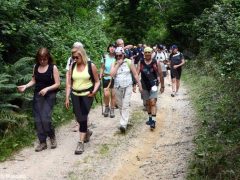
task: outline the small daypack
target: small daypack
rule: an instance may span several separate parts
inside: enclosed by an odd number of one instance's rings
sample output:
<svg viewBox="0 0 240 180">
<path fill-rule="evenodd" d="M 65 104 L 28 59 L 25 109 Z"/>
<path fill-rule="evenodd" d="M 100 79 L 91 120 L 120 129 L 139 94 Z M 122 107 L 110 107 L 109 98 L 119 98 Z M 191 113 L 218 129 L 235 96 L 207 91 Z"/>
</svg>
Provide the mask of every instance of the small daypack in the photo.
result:
<svg viewBox="0 0 240 180">
<path fill-rule="evenodd" d="M 91 94 L 93 90 L 95 85 L 95 81 L 94 76 L 92 70 L 92 65 L 91 67 L 92 62 L 90 61 L 87 62 L 88 68 L 88 72 L 90 76 L 90 78 L 89 78 L 91 81 L 93 85 L 93 86 L 90 87 L 90 88 L 78 91 L 76 91 L 74 92 L 80 93 L 87 92 L 85 91 L 90 91 Z M 72 70 L 71 68 L 72 72 L 73 73 L 74 68 L 76 64 L 76 63 L 75 61 L 72 65 Z M 97 91 L 101 90 L 100 89 L 100 85 L 98 89 Z M 71 78 L 73 81 L 72 77 L 72 73 L 71 76 Z"/>
</svg>

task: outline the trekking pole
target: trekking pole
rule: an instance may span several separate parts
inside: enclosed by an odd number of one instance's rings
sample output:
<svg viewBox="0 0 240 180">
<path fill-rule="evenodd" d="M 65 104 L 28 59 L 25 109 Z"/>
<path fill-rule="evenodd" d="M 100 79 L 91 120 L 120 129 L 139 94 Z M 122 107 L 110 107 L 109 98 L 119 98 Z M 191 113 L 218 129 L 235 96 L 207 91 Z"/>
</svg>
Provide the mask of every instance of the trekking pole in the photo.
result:
<svg viewBox="0 0 240 180">
<path fill-rule="evenodd" d="M 100 102 L 101 102 L 102 114 L 103 115 L 103 98 L 102 98 L 102 90 L 104 89 L 102 88 L 102 84 L 100 80 L 100 91 L 99 91 L 100 92 Z M 101 80 L 101 79 L 100 79 Z"/>
</svg>

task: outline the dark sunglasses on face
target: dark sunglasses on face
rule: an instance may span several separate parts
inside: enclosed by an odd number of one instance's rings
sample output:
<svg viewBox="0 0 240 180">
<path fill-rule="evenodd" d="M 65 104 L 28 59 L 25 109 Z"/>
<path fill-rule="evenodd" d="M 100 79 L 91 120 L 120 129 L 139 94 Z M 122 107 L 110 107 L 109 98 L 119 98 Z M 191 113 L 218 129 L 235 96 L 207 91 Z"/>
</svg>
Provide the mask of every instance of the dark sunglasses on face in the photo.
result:
<svg viewBox="0 0 240 180">
<path fill-rule="evenodd" d="M 79 59 L 79 57 L 77 56 L 72 56 L 72 59 Z"/>
<path fill-rule="evenodd" d="M 115 55 L 116 58 L 122 57 L 124 55 L 120 54 L 122 55 Z"/>
</svg>

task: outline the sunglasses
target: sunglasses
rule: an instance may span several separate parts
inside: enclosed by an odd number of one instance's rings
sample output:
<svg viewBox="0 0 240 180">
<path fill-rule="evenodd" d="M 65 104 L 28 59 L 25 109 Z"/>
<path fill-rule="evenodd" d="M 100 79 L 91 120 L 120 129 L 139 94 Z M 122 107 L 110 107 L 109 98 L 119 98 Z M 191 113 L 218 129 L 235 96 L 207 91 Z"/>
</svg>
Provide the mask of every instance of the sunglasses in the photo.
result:
<svg viewBox="0 0 240 180">
<path fill-rule="evenodd" d="M 144 52 L 144 54 L 151 54 L 151 52 Z"/>
<path fill-rule="evenodd" d="M 72 56 L 72 59 L 79 59 L 79 57 L 77 56 Z"/>
<path fill-rule="evenodd" d="M 122 55 L 115 55 L 116 58 L 122 57 L 124 55 L 120 54 Z"/>
</svg>

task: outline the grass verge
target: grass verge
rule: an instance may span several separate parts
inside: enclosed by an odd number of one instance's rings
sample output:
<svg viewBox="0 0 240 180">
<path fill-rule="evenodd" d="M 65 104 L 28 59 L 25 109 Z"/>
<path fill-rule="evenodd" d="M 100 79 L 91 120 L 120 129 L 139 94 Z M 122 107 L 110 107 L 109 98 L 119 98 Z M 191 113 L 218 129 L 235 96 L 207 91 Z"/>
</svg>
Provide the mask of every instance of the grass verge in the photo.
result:
<svg viewBox="0 0 240 180">
<path fill-rule="evenodd" d="M 185 83 L 190 91 L 190 95 L 196 111 L 199 125 L 199 129 L 198 134 L 195 139 L 196 147 L 194 154 L 189 166 L 188 179 L 240 179 L 240 107 L 239 98 L 240 100 L 239 82 L 231 79 L 218 77 L 211 75 L 215 73 L 206 72 L 205 68 L 197 65 L 197 61 L 191 63 L 184 70 L 184 75 L 183 79 Z"/>
</svg>

